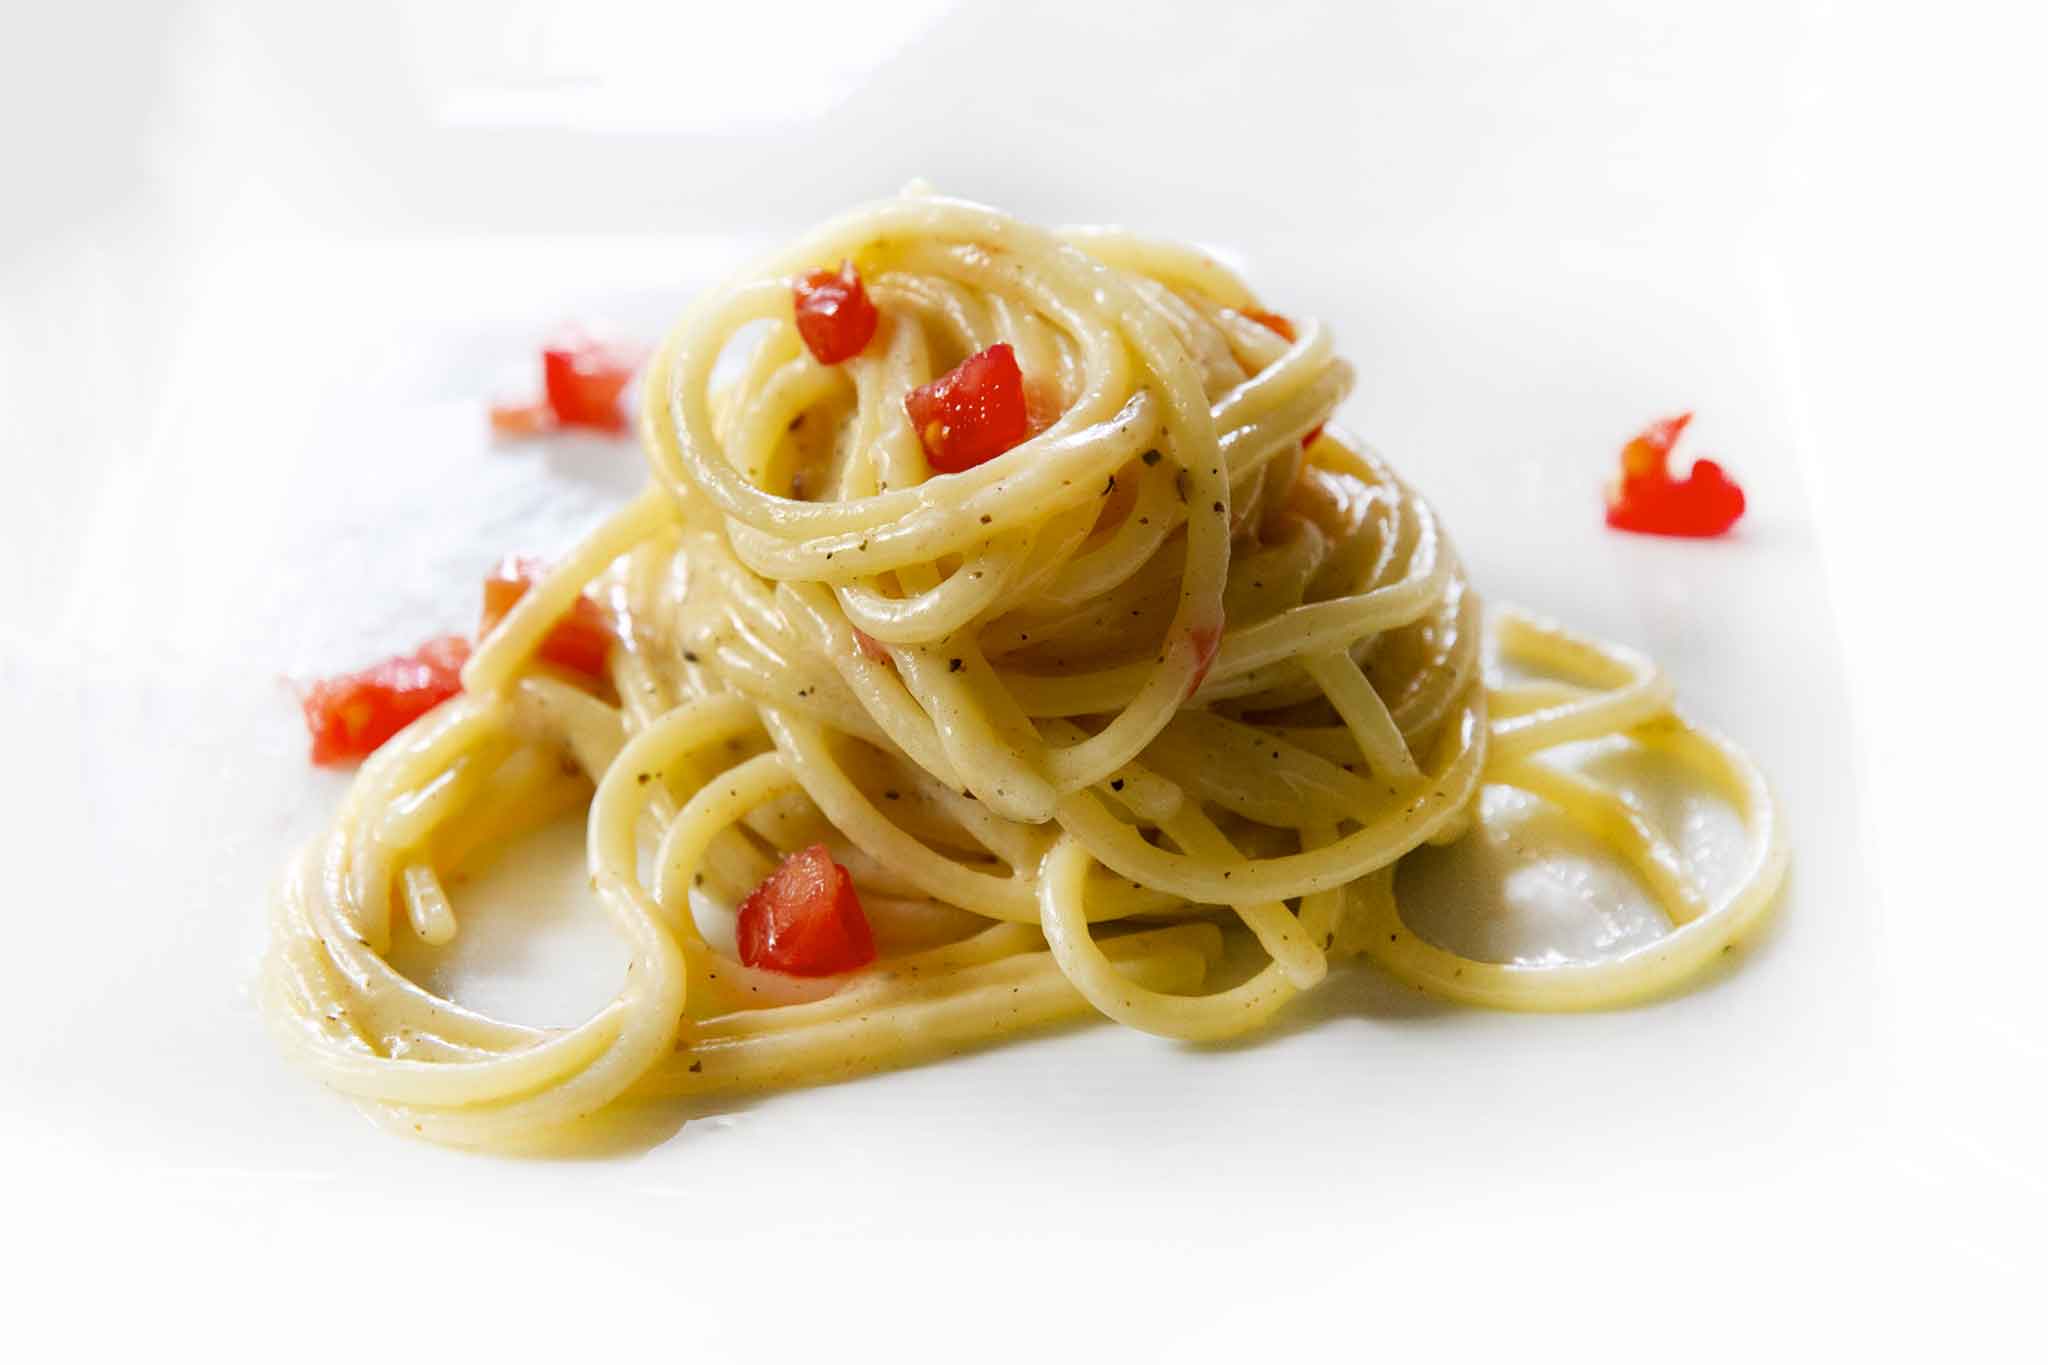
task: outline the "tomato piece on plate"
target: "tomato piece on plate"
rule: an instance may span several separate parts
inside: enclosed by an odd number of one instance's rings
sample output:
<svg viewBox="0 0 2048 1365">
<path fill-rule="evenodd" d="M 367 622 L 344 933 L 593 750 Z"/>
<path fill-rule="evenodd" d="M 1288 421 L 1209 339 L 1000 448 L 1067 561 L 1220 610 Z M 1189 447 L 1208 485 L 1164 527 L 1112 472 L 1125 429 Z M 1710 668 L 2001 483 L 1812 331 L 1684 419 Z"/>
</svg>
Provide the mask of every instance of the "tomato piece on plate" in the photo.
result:
<svg viewBox="0 0 2048 1365">
<path fill-rule="evenodd" d="M 1686 413 L 1654 422 L 1625 446 L 1621 456 L 1622 476 L 1608 491 L 1605 522 L 1611 527 L 1640 533 L 1699 538 L 1717 536 L 1729 530 L 1747 508 L 1744 492 L 1714 460 L 1697 459 L 1684 481 L 1671 478 L 1667 461 L 1693 414 Z"/>
<path fill-rule="evenodd" d="M 970 357 L 944 376 L 905 395 L 905 408 L 932 468 L 941 474 L 969 470 L 1010 450 L 1029 436 L 1030 422 L 1021 373 L 1011 344 L 999 343 Z"/>
<path fill-rule="evenodd" d="M 624 431 L 628 423 L 620 400 L 637 367 L 638 356 L 628 348 L 595 339 L 579 332 L 567 335 L 542 352 L 546 401 L 559 425 L 613 432 Z"/>
<path fill-rule="evenodd" d="M 412 654 L 393 657 L 359 672 L 315 682 L 301 696 L 302 712 L 312 740 L 310 756 L 314 764 L 335 765 L 365 758 L 411 722 L 461 691 L 460 670 L 470 654 L 468 642 L 457 635 L 430 640 Z"/>
<path fill-rule="evenodd" d="M 825 976 L 850 971 L 874 960 L 876 953 L 872 931 L 849 873 L 832 858 L 825 844 L 819 843 L 791 855 L 743 900 L 738 913 L 736 939 L 742 963 L 798 976 Z"/>
<path fill-rule="evenodd" d="M 844 261 L 838 271 L 819 270 L 804 274 L 793 287 L 796 328 L 809 351 L 820 364 L 836 365 L 857 355 L 867 346 L 877 329 L 878 315 L 851 260 Z"/>
<path fill-rule="evenodd" d="M 514 439 L 540 435 L 556 427 L 553 411 L 545 402 L 507 403 L 492 403 L 489 412 L 489 419 L 493 433 L 499 436 Z"/>
<path fill-rule="evenodd" d="M 579 595 L 570 611 L 554 626 L 537 652 L 539 657 L 563 668 L 597 678 L 604 677 L 608 654 L 617 637 L 601 605 L 587 595 Z M 548 569 L 542 561 L 531 557 L 507 556 L 485 580 L 479 639 L 488 635 Z"/>
</svg>

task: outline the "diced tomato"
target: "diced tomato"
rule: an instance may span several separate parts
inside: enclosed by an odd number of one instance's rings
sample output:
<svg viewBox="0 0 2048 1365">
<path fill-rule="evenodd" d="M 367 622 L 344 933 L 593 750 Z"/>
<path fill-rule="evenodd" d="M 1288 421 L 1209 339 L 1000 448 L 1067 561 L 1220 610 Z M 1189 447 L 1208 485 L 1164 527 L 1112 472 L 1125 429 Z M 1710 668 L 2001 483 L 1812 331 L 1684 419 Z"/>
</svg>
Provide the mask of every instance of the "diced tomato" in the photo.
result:
<svg viewBox="0 0 2048 1365">
<path fill-rule="evenodd" d="M 1011 344 L 1001 342 L 972 356 L 944 376 L 907 394 L 904 405 L 932 468 L 941 474 L 965 471 L 998 456 L 1022 442 L 1029 435 L 1029 417 L 1021 373 Z"/>
<path fill-rule="evenodd" d="M 860 654 L 873 661 L 884 663 L 892 662 L 892 657 L 882 643 L 861 629 L 854 627 L 853 632 L 856 647 Z"/>
<path fill-rule="evenodd" d="M 825 845 L 820 843 L 793 854 L 743 900 L 738 913 L 736 936 L 741 961 L 746 965 L 802 976 L 824 976 L 850 971 L 874 960 L 876 953 L 872 931 L 849 872 L 834 861 Z"/>
<path fill-rule="evenodd" d="M 794 310 L 797 329 L 807 348 L 820 364 L 834 365 L 856 356 L 867 346 L 877 329 L 878 315 L 851 260 L 844 261 L 839 271 L 816 270 L 801 277 L 794 286 Z"/>
<path fill-rule="evenodd" d="M 563 668 L 602 679 L 609 652 L 617 637 L 600 604 L 586 595 L 579 595 L 570 611 L 555 625 L 538 650 L 538 656 Z M 479 639 L 488 635 L 548 568 L 535 558 L 507 556 L 485 581 Z"/>
<path fill-rule="evenodd" d="M 552 409 L 544 402 L 493 403 L 489 411 L 490 423 L 494 434 L 508 438 L 523 438 L 541 434 L 554 428 L 555 422 Z"/>
<path fill-rule="evenodd" d="M 394 657 L 362 671 L 313 683 L 301 696 L 302 712 L 312 739 L 310 758 L 314 764 L 334 765 L 364 758 L 416 719 L 461 690 L 460 672 L 470 653 L 468 642 L 458 636 L 431 639 L 412 654 Z"/>
<path fill-rule="evenodd" d="M 1274 313 L 1257 310 L 1249 310 L 1244 315 L 1279 335 L 1290 344 L 1294 343 L 1298 338 L 1295 326 L 1287 317 Z"/>
<path fill-rule="evenodd" d="M 1712 537 L 1726 532 L 1745 511 L 1746 501 L 1742 490 L 1714 460 L 1697 459 L 1685 480 L 1672 479 L 1668 466 L 1669 456 L 1693 415 L 1688 412 L 1652 423 L 1622 450 L 1622 478 L 1609 491 L 1605 516 L 1608 526 L 1634 532 L 1686 537 Z"/>
<path fill-rule="evenodd" d="M 1190 634 L 1196 657 L 1196 668 L 1188 686 L 1186 695 L 1191 697 L 1200 687 L 1208 675 L 1220 649 L 1221 631 L 1217 626 L 1196 627 Z"/>
<path fill-rule="evenodd" d="M 620 399 L 637 366 L 639 356 L 629 349 L 578 333 L 568 334 L 542 352 L 546 400 L 558 424 L 614 432 L 624 431 L 627 422 Z"/>
</svg>

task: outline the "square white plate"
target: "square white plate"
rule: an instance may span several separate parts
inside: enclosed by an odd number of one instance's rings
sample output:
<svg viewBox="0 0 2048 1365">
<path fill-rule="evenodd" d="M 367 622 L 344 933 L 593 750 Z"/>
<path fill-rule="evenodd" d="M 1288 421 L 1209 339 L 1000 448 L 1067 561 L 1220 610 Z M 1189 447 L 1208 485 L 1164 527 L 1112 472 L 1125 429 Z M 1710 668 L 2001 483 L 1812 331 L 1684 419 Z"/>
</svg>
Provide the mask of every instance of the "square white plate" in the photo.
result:
<svg viewBox="0 0 2048 1365">
<path fill-rule="evenodd" d="M 230 1350 L 321 1351 L 381 1341 L 591 1351 L 624 1340 L 711 1358 L 1217 1354 L 1286 1340 L 1341 1350 L 1731 1352 L 1789 1321 L 1838 1342 L 1882 1335 L 1870 1286 L 1926 1286 L 1916 1328 L 2021 1284 L 2042 1183 L 2007 1141 L 1910 1113 L 1899 1060 L 1929 986 L 1887 970 L 1859 811 L 1862 768 L 1809 487 L 1813 437 L 1771 219 L 1807 43 L 1762 6 L 1715 17 L 1595 6 L 1437 15 L 1096 6 L 1029 20 L 1002 7 L 880 6 L 867 22 L 573 18 L 565 5 L 431 17 L 196 5 L 132 34 L 51 203 L 9 255 L 8 471 L 26 490 L 0 506 L 0 566 L 27 588 L 0 613 L 0 697 L 12 717 L 6 827 L 18 834 L 0 1163 L 49 1321 L 98 1315 L 116 1287 L 120 1335 L 197 1321 Z M 558 548 L 641 484 L 638 452 L 598 439 L 493 447 L 480 405 L 523 379 L 538 337 L 560 319 L 598 316 L 651 339 L 695 292 L 813 219 L 916 175 L 1038 220 L 1108 219 L 1227 250 L 1274 307 L 1327 319 L 1363 378 L 1343 416 L 1435 501 L 1482 591 L 1651 651 L 1694 712 L 1746 745 L 1779 787 L 1795 857 L 1772 925 L 1697 990 L 1628 1012 L 1541 1018 L 1437 1007 L 1359 970 L 1242 1047 L 1197 1050 L 1107 1027 L 1068 1031 L 927 1068 L 745 1103 L 677 1128 L 672 1115 L 581 1161 L 486 1159 L 393 1140 L 276 1058 L 249 998 L 265 895 L 291 847 L 323 825 L 344 779 L 308 769 L 289 680 L 355 666 L 471 620 L 480 572 L 506 550 Z M 1652 415 L 1697 409 L 1689 444 L 1742 478 L 1753 510 L 1733 540 L 1697 545 L 1618 536 L 1600 527 L 1599 491 L 1620 441 Z M 608 995 L 613 962 L 539 879 L 521 888 L 548 933 L 466 964 L 505 1006 L 564 1021 Z M 83 20 L 56 51 L 78 65 L 95 49 Z"/>
</svg>

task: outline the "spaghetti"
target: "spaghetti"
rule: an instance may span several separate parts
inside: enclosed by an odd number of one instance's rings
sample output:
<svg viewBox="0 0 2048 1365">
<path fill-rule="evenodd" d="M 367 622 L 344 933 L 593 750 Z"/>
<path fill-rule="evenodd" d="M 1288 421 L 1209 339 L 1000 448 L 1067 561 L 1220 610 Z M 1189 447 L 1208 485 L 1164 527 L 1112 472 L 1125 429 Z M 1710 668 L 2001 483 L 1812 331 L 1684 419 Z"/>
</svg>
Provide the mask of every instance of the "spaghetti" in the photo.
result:
<svg viewBox="0 0 2048 1365">
<path fill-rule="evenodd" d="M 1107 230 L 1051 233 L 968 203 L 908 196 L 850 213 L 698 303 L 650 364 L 640 422 L 655 481 L 522 595 L 467 660 L 460 694 L 417 720 L 365 762 L 331 830 L 296 859 L 278 899 L 264 992 L 277 1036 L 314 1074 L 403 1129 L 461 1145 L 500 1145 L 575 1124 L 624 1099 L 807 1084 L 927 1058 L 1091 1011 L 1175 1039 L 1220 1039 L 1253 1030 L 1343 959 L 1360 955 L 1436 994 L 1507 1008 L 1576 1010 L 1667 990 L 1741 933 L 1770 902 L 1785 856 L 1768 788 L 1741 753 L 1673 710 L 1670 685 L 1646 659 L 1502 609 L 1489 622 L 1432 510 L 1372 452 L 1325 424 L 1353 380 L 1319 324 L 1274 325 L 1242 283 L 1207 255 Z M 1669 912 L 1672 933 L 1618 959 L 1562 965 L 1477 963 L 1416 936 L 1400 918 L 1394 872 L 1404 854 L 1469 828 L 1483 783 L 1508 783 L 1552 803 L 1611 847 Z M 631 959 L 615 999 L 579 1026 L 544 1030 L 488 1018 L 425 990 L 386 961 L 398 932 L 445 943 L 458 929 L 444 879 L 527 829 L 587 801 L 590 881 Z M 734 904 L 774 870 L 777 853 L 822 842 L 851 873 L 882 943 L 938 942 L 838 976 L 802 977 L 742 965 L 711 946 L 697 920 L 704 902 Z M 1712 899 L 1639 807 L 1544 753 L 1602 735 L 1676 755 L 1737 804 L 1750 836 L 1742 875 Z M 940 475 L 905 398 L 1000 343 L 1013 350 L 1032 420 L 1021 444 Z M 792 317 L 792 282 L 836 268 L 873 303 L 857 355 L 822 364 Z M 618 624 L 602 682 L 586 685 L 536 656 L 589 589 Z M 1487 633 L 1494 647 L 1550 679 L 1488 688 Z M 1215 984 L 1228 942 L 1255 944 L 1262 966 L 1230 984 Z"/>
</svg>

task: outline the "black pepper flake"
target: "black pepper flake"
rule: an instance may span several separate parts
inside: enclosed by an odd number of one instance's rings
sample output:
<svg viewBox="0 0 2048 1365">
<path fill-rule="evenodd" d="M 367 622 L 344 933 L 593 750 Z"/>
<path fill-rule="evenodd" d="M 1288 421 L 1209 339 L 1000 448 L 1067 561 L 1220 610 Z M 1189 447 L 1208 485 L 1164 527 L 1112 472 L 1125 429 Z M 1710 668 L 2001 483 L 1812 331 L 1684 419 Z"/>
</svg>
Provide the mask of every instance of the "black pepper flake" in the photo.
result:
<svg viewBox="0 0 2048 1365">
<path fill-rule="evenodd" d="M 885 790 L 884 795 L 886 799 L 893 801 L 900 799 L 900 792 L 893 789 Z"/>
<path fill-rule="evenodd" d="M 1224 513 L 1225 509 L 1224 505 L 1220 500 L 1212 503 L 1212 510 L 1218 514 Z"/>
<path fill-rule="evenodd" d="M 703 1064 L 701 1059 L 692 1061 L 688 1069 L 692 1073 L 701 1073 L 703 1069 Z"/>
<path fill-rule="evenodd" d="M 949 659 L 949 672 L 956 672 L 961 671 L 964 665 L 963 659 L 957 657 Z"/>
<path fill-rule="evenodd" d="M 652 774 L 648 772 L 641 772 L 637 774 L 636 779 L 638 783 L 643 785 L 649 782 L 652 778 Z"/>
<path fill-rule="evenodd" d="M 693 663 L 699 662 L 699 656 L 693 651 L 685 650 L 682 657 L 688 662 Z"/>
<path fill-rule="evenodd" d="M 1183 469 L 1177 472 L 1175 479 L 1175 490 L 1180 500 L 1184 503 L 1188 500 L 1188 494 L 1190 483 L 1188 471 Z"/>
<path fill-rule="evenodd" d="M 1156 449 L 1148 449 L 1141 458 L 1144 464 L 1150 467 L 1158 464 L 1161 458 L 1161 452 Z"/>
<path fill-rule="evenodd" d="M 1105 487 L 1102 491 L 1101 496 L 1107 496 L 1115 490 L 1116 486 L 1116 476 L 1112 473 L 1108 477 Z"/>
<path fill-rule="evenodd" d="M 1112 790 L 1120 792 L 1125 787 L 1125 780 L 1120 779 L 1113 779 L 1110 784 Z"/>
</svg>

